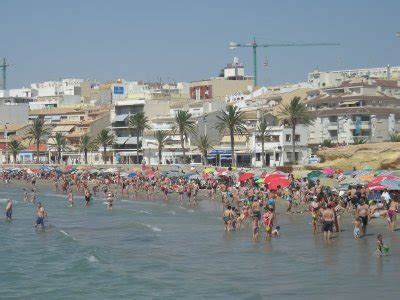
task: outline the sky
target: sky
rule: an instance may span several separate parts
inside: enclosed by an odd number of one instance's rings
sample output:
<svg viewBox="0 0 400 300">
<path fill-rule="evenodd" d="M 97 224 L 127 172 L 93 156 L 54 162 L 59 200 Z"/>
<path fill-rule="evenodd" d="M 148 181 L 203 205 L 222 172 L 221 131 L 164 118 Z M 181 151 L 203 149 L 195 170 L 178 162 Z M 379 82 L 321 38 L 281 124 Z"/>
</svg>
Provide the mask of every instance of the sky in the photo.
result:
<svg viewBox="0 0 400 300">
<path fill-rule="evenodd" d="M 0 8 L 0 57 L 6 57 L 11 66 L 8 70 L 8 88 L 27 86 L 31 83 L 66 78 L 79 78 L 102 81 L 120 78 L 128 80 L 164 81 L 192 81 L 217 76 L 220 70 L 236 56 L 245 64 L 246 75 L 252 75 L 252 52 L 248 47 L 229 50 L 228 46 L 231 41 L 246 43 L 256 37 L 258 43 L 317 42 L 339 42 L 341 46 L 298 47 L 276 48 L 259 48 L 258 53 L 259 86 L 304 81 L 313 69 L 331 70 L 392 65 L 400 65 L 400 39 L 395 35 L 400 29 L 399 15 L 400 1 L 394 0 L 337 0 L 333 1 L 301 0 L 263 0 L 259 1 L 213 0 L 192 1 L 186 0 L 107 1 L 57 0 L 2 0 Z M 267 59 L 269 67 L 262 66 Z"/>
</svg>

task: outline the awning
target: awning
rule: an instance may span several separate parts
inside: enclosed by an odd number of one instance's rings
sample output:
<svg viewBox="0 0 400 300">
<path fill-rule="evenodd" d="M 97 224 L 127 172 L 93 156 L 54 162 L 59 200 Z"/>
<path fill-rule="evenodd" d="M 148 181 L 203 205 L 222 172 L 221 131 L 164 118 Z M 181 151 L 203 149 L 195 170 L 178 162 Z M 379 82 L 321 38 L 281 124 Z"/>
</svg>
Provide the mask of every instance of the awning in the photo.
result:
<svg viewBox="0 0 400 300">
<path fill-rule="evenodd" d="M 51 131 L 54 132 L 69 132 L 76 126 L 72 125 L 66 125 L 64 126 L 57 126 Z"/>
<path fill-rule="evenodd" d="M 121 145 L 125 144 L 125 143 L 128 139 L 128 137 L 117 137 L 116 140 L 116 144 Z"/>
<path fill-rule="evenodd" d="M 339 106 L 352 105 L 357 104 L 361 101 L 345 101 L 347 102 L 343 102 L 339 103 Z"/>
<path fill-rule="evenodd" d="M 123 115 L 119 115 L 115 116 L 113 123 L 114 122 L 121 122 L 125 121 L 125 120 L 128 116 L 128 114 L 121 114 Z"/>
<path fill-rule="evenodd" d="M 246 141 L 246 136 L 244 136 L 234 135 L 235 144 L 237 142 L 241 143 L 245 143 Z M 224 136 L 221 141 L 221 143 L 230 143 L 230 136 Z"/>
<path fill-rule="evenodd" d="M 137 138 L 135 137 L 132 137 L 128 138 L 128 139 L 125 144 L 129 144 L 130 145 L 134 144 L 135 146 L 137 143 Z M 141 136 L 139 139 L 140 142 L 141 138 Z"/>
</svg>

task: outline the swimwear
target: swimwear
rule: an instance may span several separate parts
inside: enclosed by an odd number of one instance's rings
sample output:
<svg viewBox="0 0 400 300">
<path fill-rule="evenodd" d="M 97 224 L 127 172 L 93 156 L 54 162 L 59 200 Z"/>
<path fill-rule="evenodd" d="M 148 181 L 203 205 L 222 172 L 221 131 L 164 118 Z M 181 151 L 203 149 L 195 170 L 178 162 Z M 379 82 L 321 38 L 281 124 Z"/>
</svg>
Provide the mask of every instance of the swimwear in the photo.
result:
<svg viewBox="0 0 400 300">
<path fill-rule="evenodd" d="M 225 216 L 224 215 L 223 220 L 226 224 L 230 219 L 229 217 Z"/>
<path fill-rule="evenodd" d="M 40 226 L 44 227 L 44 217 L 37 217 L 36 223 L 36 227 L 38 225 L 42 225 Z"/>
<path fill-rule="evenodd" d="M 352 233 L 354 233 L 354 237 L 357 238 L 361 237 L 360 236 L 360 232 L 361 233 L 359 228 L 354 228 L 354 232 Z"/>
<path fill-rule="evenodd" d="M 12 210 L 10 209 L 11 210 L 7 210 L 6 213 L 6 218 L 11 219 L 12 217 Z"/>
<path fill-rule="evenodd" d="M 360 216 L 361 221 L 363 225 L 363 226 L 367 226 L 368 222 L 368 217 L 366 216 Z"/>
<path fill-rule="evenodd" d="M 387 212 L 389 219 L 390 217 L 391 221 L 396 214 L 396 210 L 389 209 Z"/>
<path fill-rule="evenodd" d="M 323 226 L 322 228 L 324 232 L 333 231 L 333 221 L 325 221 L 323 222 Z"/>
<path fill-rule="evenodd" d="M 254 211 L 253 214 L 253 216 L 259 220 L 261 220 L 261 215 L 260 211 Z"/>
</svg>

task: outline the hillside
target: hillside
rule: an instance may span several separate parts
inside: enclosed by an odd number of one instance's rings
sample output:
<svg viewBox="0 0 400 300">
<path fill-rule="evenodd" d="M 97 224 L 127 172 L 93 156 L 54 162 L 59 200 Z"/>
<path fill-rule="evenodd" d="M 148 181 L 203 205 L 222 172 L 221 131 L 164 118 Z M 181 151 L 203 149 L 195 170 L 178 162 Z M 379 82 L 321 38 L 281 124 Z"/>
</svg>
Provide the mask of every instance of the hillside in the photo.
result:
<svg viewBox="0 0 400 300">
<path fill-rule="evenodd" d="M 354 145 L 341 148 L 329 148 L 318 151 L 317 154 L 321 159 L 321 163 L 306 167 L 309 169 L 320 169 L 328 166 L 337 169 L 351 169 L 354 167 L 361 169 L 367 166 L 377 169 L 400 169 L 400 143 L 393 143 L 370 143 L 359 145 Z"/>
</svg>

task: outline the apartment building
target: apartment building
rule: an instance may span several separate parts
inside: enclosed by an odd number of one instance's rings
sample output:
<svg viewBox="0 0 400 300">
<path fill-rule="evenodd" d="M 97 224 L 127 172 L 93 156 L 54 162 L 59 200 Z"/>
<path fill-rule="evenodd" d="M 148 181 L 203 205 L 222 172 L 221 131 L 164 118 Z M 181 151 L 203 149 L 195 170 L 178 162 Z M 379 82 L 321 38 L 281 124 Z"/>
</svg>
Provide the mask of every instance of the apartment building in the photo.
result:
<svg viewBox="0 0 400 300">
<path fill-rule="evenodd" d="M 321 144 L 325 140 L 329 140 L 335 143 L 346 143 L 351 144 L 357 139 L 365 139 L 371 142 L 382 142 L 390 140 L 390 134 L 400 131 L 400 83 L 396 80 L 391 80 L 367 78 L 354 78 L 354 79 L 343 81 L 339 86 L 310 91 L 307 96 L 305 103 L 316 119 L 313 125 L 309 129 L 309 143 L 313 145 Z"/>
</svg>

